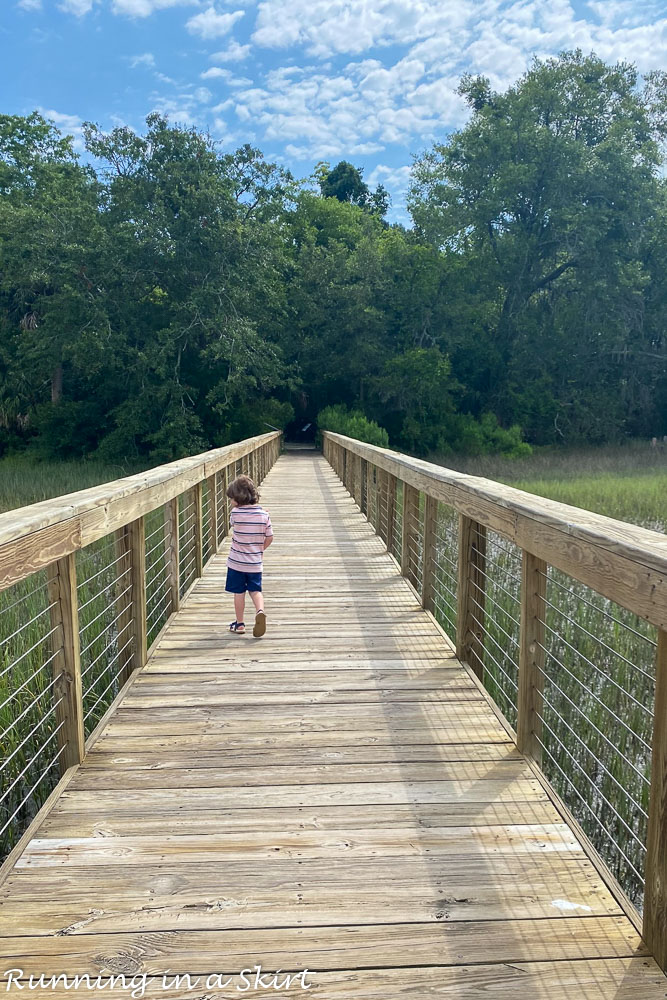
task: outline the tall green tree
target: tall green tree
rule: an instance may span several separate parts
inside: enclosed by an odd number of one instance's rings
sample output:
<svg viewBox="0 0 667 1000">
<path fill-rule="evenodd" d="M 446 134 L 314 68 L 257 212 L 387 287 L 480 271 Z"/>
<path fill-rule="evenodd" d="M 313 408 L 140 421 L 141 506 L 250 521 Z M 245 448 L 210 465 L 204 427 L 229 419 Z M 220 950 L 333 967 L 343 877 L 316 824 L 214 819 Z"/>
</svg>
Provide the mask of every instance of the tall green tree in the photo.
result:
<svg viewBox="0 0 667 1000">
<path fill-rule="evenodd" d="M 656 135 L 657 111 L 664 91 L 656 77 L 651 88 L 641 92 L 634 67 L 624 64 L 609 66 L 596 57 L 575 52 L 535 63 L 517 84 L 502 94 L 493 92 L 485 78 L 464 77 L 460 89 L 471 110 L 470 122 L 445 144 L 439 144 L 416 162 L 410 204 L 418 231 L 446 254 L 477 258 L 495 292 L 486 366 L 494 380 L 489 401 L 505 421 L 513 418 L 517 405 L 538 435 L 548 436 L 536 410 L 547 386 L 554 404 L 548 416 L 552 435 L 559 432 L 559 422 L 581 436 L 600 404 L 600 399 L 627 377 L 624 367 L 608 363 L 619 344 L 640 334 L 636 320 L 647 279 L 641 260 L 641 245 L 656 194 L 656 174 L 660 159 Z M 559 367 L 568 366 L 569 383 L 590 404 L 575 414 L 572 396 L 559 382 Z M 526 388 L 526 365 L 540 389 Z M 602 393 L 584 389 L 592 378 L 598 378 Z M 546 356 L 549 365 L 530 363 Z M 576 348 L 573 366 L 568 355 Z"/>
</svg>

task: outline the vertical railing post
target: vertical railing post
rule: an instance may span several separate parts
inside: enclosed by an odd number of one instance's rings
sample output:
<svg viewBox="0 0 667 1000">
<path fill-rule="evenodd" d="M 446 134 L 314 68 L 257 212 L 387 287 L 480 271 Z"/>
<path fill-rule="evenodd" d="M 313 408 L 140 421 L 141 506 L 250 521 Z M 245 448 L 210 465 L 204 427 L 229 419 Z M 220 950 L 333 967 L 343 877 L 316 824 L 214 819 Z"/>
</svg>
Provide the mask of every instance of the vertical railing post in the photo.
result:
<svg viewBox="0 0 667 1000">
<path fill-rule="evenodd" d="M 131 566 L 132 596 L 132 617 L 134 625 L 134 645 L 132 653 L 132 670 L 139 669 L 145 665 L 147 657 L 146 594 L 146 559 L 145 536 L 145 523 L 143 516 L 130 523 L 127 527 Z"/>
<path fill-rule="evenodd" d="M 417 546 L 417 537 L 416 524 L 419 518 L 419 490 L 403 481 L 403 500 L 401 570 L 402 575 L 414 583 L 414 576 L 412 572 L 410 559 L 411 553 Z"/>
<path fill-rule="evenodd" d="M 394 550 L 394 532 L 395 518 L 396 496 L 396 487 L 397 483 L 395 475 L 387 473 L 386 486 L 387 518 L 387 549 L 392 554 Z"/>
<path fill-rule="evenodd" d="M 360 459 L 360 507 L 363 514 L 368 518 L 369 509 L 368 496 L 368 482 L 369 478 L 368 473 L 368 462 L 364 459 Z"/>
<path fill-rule="evenodd" d="M 217 503 L 217 472 L 207 478 L 207 494 L 208 492 L 210 551 L 210 556 L 218 552 L 218 526 Z"/>
<path fill-rule="evenodd" d="M 132 609 L 131 594 L 132 590 L 131 573 L 131 554 L 129 544 L 129 535 L 125 527 L 115 530 L 114 537 L 115 555 L 117 560 L 116 601 L 116 623 L 118 648 L 122 648 L 128 640 L 132 638 Z M 132 663 L 129 659 L 124 666 L 120 678 L 121 686 L 128 678 L 132 669 Z"/>
<path fill-rule="evenodd" d="M 661 628 L 658 631 L 656 659 L 656 682 L 651 769 L 651 780 L 645 877 L 645 892 L 643 912 L 643 939 L 661 968 L 667 971 L 667 631 Z"/>
<path fill-rule="evenodd" d="M 436 564 L 436 537 L 438 501 L 430 495 L 425 494 L 423 542 L 422 593 L 422 605 L 426 610 L 434 611 L 434 576 Z"/>
<path fill-rule="evenodd" d="M 456 651 L 459 659 L 469 664 L 477 676 L 482 677 L 483 671 L 484 629 L 486 546 L 486 527 L 462 514 L 459 517 L 459 570 L 458 575 Z"/>
<path fill-rule="evenodd" d="M 72 553 L 47 566 L 47 584 L 50 608 L 51 627 L 57 630 L 53 634 L 53 644 L 56 649 L 53 661 L 54 697 L 57 703 L 55 715 L 56 725 L 60 726 L 57 737 L 58 745 L 62 750 L 60 764 L 61 773 L 82 761 L 85 753 L 78 607 L 75 553 Z"/>
<path fill-rule="evenodd" d="M 179 499 L 177 495 L 165 504 L 165 539 L 167 574 L 168 585 L 171 596 L 171 613 L 177 612 L 180 607 L 179 556 Z"/>
<path fill-rule="evenodd" d="M 377 472 L 378 489 L 377 494 L 378 511 L 377 516 L 377 533 L 388 548 L 389 544 L 387 540 L 387 522 L 382 523 L 382 513 L 383 507 L 386 507 L 387 501 L 387 480 L 389 474 L 382 469 L 378 467 Z"/>
<path fill-rule="evenodd" d="M 520 635 L 517 707 L 517 746 L 520 752 L 534 759 L 537 763 L 541 763 L 541 747 L 545 657 L 544 653 L 545 633 L 544 619 L 545 615 L 546 581 L 547 565 L 543 560 L 524 550 L 522 556 Z"/>
<path fill-rule="evenodd" d="M 226 538 L 229 534 L 230 525 L 229 514 L 229 504 L 227 496 L 227 490 L 232 480 L 230 476 L 229 467 L 227 464 L 222 471 L 222 478 L 221 501 L 222 508 L 221 512 L 224 529 L 224 535 Z"/>
<path fill-rule="evenodd" d="M 361 511 L 362 505 L 362 459 L 360 455 L 355 456 L 354 469 L 354 498 Z"/>
<path fill-rule="evenodd" d="M 195 573 L 196 577 L 201 577 L 203 570 L 203 527 L 202 504 L 203 484 L 200 480 L 193 488 L 192 493 L 194 505 L 194 531 L 195 553 Z"/>
</svg>

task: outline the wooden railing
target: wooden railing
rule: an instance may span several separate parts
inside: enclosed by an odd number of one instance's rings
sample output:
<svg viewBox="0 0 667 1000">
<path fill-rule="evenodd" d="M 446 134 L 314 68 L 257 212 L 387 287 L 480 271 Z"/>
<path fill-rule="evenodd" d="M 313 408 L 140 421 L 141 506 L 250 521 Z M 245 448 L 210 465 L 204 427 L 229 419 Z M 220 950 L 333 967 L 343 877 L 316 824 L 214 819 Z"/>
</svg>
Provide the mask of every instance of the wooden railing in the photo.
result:
<svg viewBox="0 0 667 1000">
<path fill-rule="evenodd" d="M 638 927 L 663 970 L 667 968 L 667 538 L 664 534 L 549 500 L 492 481 L 463 474 L 325 431 L 322 445 L 327 459 L 395 558 L 424 606 L 455 642 L 456 654 L 488 692 L 500 717 L 569 822 L 573 823 L 592 859 Z"/>
<path fill-rule="evenodd" d="M 1 750 L 0 841 L 3 856 L 10 852 L 61 776 L 82 760 L 117 695 L 134 670 L 142 666 L 155 642 L 230 528 L 226 485 L 242 471 L 260 483 L 279 455 L 282 435 L 273 432 L 86 490 L 0 514 L 0 746 Z"/>
</svg>

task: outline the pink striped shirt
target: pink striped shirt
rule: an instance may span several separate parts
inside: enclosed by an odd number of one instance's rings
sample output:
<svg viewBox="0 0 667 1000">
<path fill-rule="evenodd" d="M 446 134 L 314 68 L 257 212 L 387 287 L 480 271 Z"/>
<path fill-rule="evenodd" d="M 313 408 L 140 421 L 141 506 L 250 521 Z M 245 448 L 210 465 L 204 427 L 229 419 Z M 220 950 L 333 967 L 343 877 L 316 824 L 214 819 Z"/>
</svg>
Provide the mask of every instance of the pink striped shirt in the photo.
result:
<svg viewBox="0 0 667 1000">
<path fill-rule="evenodd" d="M 230 522 L 232 530 L 232 538 L 227 563 L 228 568 L 247 573 L 261 573 L 263 568 L 263 555 L 265 538 L 272 536 L 273 532 L 269 513 L 257 504 L 239 506 L 231 509 Z"/>
</svg>

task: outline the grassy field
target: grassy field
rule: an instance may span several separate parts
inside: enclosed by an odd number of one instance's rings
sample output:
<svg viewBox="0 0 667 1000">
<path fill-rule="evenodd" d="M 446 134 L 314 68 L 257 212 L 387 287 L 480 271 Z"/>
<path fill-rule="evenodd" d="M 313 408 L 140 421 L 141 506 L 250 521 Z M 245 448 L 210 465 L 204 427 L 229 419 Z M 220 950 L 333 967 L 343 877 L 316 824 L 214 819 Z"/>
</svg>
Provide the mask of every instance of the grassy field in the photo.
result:
<svg viewBox="0 0 667 1000">
<path fill-rule="evenodd" d="M 647 443 L 639 442 L 616 447 L 574 450 L 540 449 L 526 459 L 511 460 L 493 456 L 485 456 L 461 460 L 448 459 L 439 463 L 459 471 L 500 481 L 524 490 L 623 520 L 664 531 L 667 524 L 667 449 L 652 449 Z"/>
<path fill-rule="evenodd" d="M 83 489 L 141 471 L 141 466 L 125 466 L 86 461 L 38 462 L 20 456 L 0 459 L 0 512 Z"/>
</svg>

